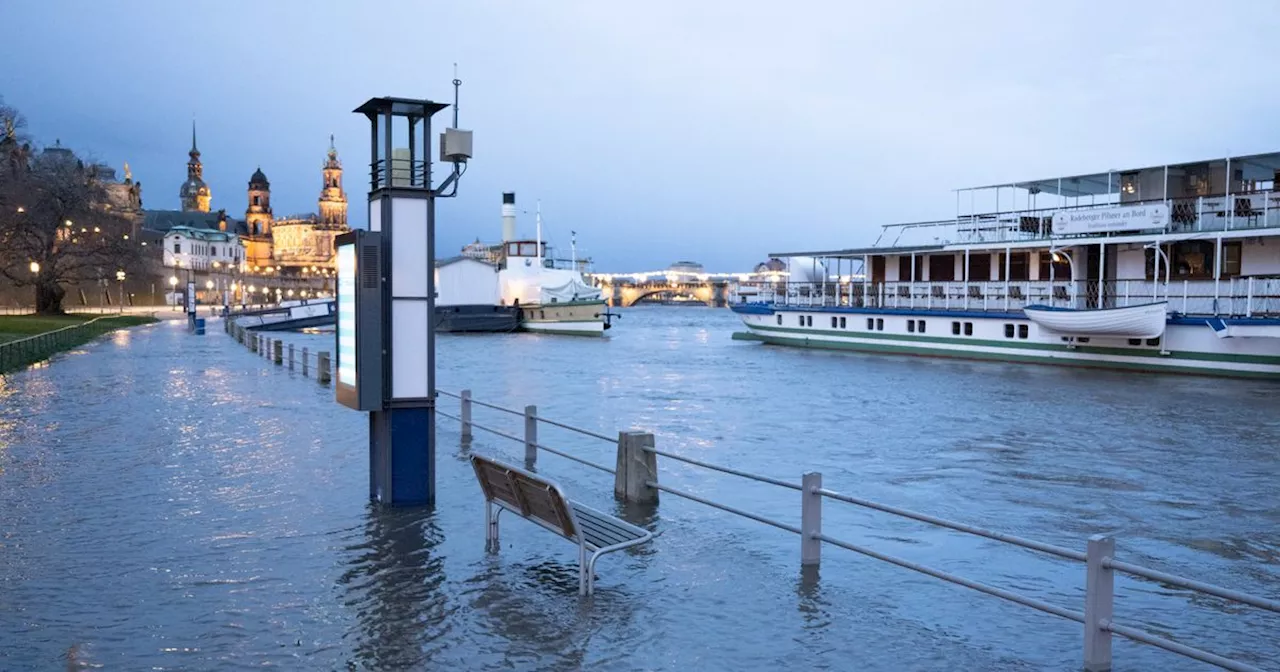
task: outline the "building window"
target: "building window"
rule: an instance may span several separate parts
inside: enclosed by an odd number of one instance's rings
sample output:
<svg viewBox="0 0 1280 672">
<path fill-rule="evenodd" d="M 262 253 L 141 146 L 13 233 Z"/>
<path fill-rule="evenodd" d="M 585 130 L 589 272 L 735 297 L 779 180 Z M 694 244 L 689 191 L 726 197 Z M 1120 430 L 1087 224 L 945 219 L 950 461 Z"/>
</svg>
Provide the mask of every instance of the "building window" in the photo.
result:
<svg viewBox="0 0 1280 672">
<path fill-rule="evenodd" d="M 960 335 L 961 331 L 961 323 L 957 321 L 953 321 L 951 326 L 953 335 Z"/>
<path fill-rule="evenodd" d="M 964 336 L 973 336 L 973 322 L 964 322 Z"/>
<path fill-rule="evenodd" d="M 1005 337 L 1008 338 L 1013 338 L 1015 333 L 1015 329 L 1013 324 L 1008 324 L 1008 323 L 1004 325 Z"/>
<path fill-rule="evenodd" d="M 252 198 L 252 205 L 257 206 L 261 205 L 260 204 L 260 196 L 255 194 Z"/>
<path fill-rule="evenodd" d="M 926 320 L 918 320 L 918 333 L 926 333 Z"/>
<path fill-rule="evenodd" d="M 180 241 L 175 241 L 173 251 L 176 255 L 181 253 L 181 245 Z"/>
<path fill-rule="evenodd" d="M 884 327 L 884 322 L 882 318 L 876 318 L 876 331 L 883 331 Z"/>
<path fill-rule="evenodd" d="M 907 320 L 907 331 L 911 333 L 915 332 L 916 320 Z"/>
<path fill-rule="evenodd" d="M 875 326 L 875 322 L 874 318 L 867 318 L 867 330 L 874 330 Z"/>
<path fill-rule="evenodd" d="M 1023 339 L 1027 339 L 1029 335 L 1029 329 L 1028 325 L 1024 324 L 1020 324 L 1018 327 L 1018 338 Z"/>
<path fill-rule="evenodd" d="M 839 328 L 842 329 L 846 329 L 847 326 L 845 317 L 840 317 L 839 320 Z"/>
</svg>

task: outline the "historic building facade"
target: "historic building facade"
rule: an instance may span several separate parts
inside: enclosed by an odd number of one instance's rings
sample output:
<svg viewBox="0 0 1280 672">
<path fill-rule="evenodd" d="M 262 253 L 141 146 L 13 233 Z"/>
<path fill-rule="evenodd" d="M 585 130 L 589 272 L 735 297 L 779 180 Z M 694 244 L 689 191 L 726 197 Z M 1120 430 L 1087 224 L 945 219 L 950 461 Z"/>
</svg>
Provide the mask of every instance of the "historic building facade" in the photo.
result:
<svg viewBox="0 0 1280 672">
<path fill-rule="evenodd" d="M 180 263 L 186 265 L 226 261 L 226 257 L 239 260 L 243 271 L 257 272 L 267 268 L 272 273 L 294 273 L 306 275 L 315 270 L 332 268 L 335 256 L 334 237 L 347 230 L 347 201 L 342 185 L 342 169 L 332 137 L 326 159 L 322 166 L 322 186 L 318 202 L 318 212 L 276 219 L 272 206 L 270 182 L 260 166 L 250 177 L 247 190 L 247 206 L 242 221 L 228 216 L 225 209 L 212 211 L 212 192 L 203 179 L 203 166 L 193 123 L 191 148 L 187 165 L 187 178 L 178 190 L 182 210 L 148 210 L 143 221 L 143 228 L 160 237 L 172 229 L 181 229 L 184 241 L 166 241 L 166 253 L 174 242 L 179 242 L 183 249 L 216 249 L 205 245 L 198 235 L 199 229 L 230 234 L 224 241 L 220 259 L 194 259 L 184 254 L 165 253 L 165 266 Z M 227 243 L 243 247 L 243 253 L 235 254 L 226 249 Z"/>
</svg>

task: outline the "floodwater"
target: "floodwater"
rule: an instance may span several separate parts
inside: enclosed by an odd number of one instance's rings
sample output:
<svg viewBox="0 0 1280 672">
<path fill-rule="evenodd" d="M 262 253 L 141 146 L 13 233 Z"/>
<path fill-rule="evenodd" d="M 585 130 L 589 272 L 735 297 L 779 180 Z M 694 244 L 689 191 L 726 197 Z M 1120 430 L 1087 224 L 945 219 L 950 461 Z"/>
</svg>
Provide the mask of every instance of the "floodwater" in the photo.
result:
<svg viewBox="0 0 1280 672">
<path fill-rule="evenodd" d="M 480 431 L 471 447 L 460 446 L 456 423 L 442 418 L 437 453 L 439 494 L 435 510 L 384 510 L 368 505 L 366 422 L 333 401 L 331 390 L 248 353 L 211 322 L 207 337 L 195 337 L 173 322 L 119 333 L 0 382 L 0 670 L 61 670 L 68 666 L 136 670 L 331 669 L 698 670 L 1077 670 L 1081 659 L 1082 626 L 827 545 L 819 576 L 801 575 L 797 536 L 666 494 L 655 509 L 628 512 L 662 535 L 646 548 L 603 558 L 594 599 L 576 596 L 576 552 L 568 543 L 517 519 L 504 517 L 500 553 L 484 553 L 482 499 L 465 459 L 469 450 L 520 460 L 523 446 Z M 1120 559 L 1280 599 L 1280 416 L 1275 383 L 794 350 L 730 340 L 736 321 L 729 311 L 687 307 L 629 308 L 608 339 L 517 335 L 441 336 L 439 388 L 515 408 L 536 403 L 541 415 L 609 434 L 632 427 L 654 431 L 659 448 L 792 481 L 818 470 L 829 489 L 1082 550 L 1089 534 L 1112 533 Z M 1071 562 L 827 500 L 824 533 L 1074 609 L 1082 609 L 1084 567 Z M 1119 580 L 1116 620 L 1269 669 L 1280 667 L 1280 618 L 1166 585 Z M 799 493 L 660 458 L 660 481 L 794 524 L 799 522 Z M 611 476 L 544 452 L 537 467 L 587 503 L 614 511 Z M 1116 638 L 1116 670 L 1200 670 L 1202 664 Z M 611 466 L 615 451 L 609 443 L 543 425 L 540 442 Z M 476 423 L 518 434 L 520 418 L 477 407 Z M 331 335 L 288 336 L 313 350 L 332 349 Z M 441 409 L 456 414 L 456 400 L 443 398 Z"/>
</svg>

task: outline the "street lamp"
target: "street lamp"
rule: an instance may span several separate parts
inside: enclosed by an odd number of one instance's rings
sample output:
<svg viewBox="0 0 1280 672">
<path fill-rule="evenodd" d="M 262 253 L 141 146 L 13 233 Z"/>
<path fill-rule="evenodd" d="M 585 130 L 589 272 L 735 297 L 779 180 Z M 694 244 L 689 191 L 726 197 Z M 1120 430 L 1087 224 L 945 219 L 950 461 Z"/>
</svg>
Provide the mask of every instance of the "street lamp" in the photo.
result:
<svg viewBox="0 0 1280 672">
<path fill-rule="evenodd" d="M 119 284 L 119 311 L 122 315 L 124 302 L 123 285 L 127 274 L 122 270 L 118 270 L 116 273 L 116 278 Z"/>
<path fill-rule="evenodd" d="M 178 279 L 175 275 L 171 275 L 168 281 L 171 287 L 171 295 L 173 302 L 174 307 L 176 312 L 178 306 L 176 291 L 176 287 L 178 283 Z"/>
<path fill-rule="evenodd" d="M 33 286 L 35 293 L 35 297 L 34 307 L 37 312 L 39 311 L 39 289 L 38 278 L 33 279 Z M 31 272 L 33 276 L 38 276 L 41 267 L 39 263 L 35 261 L 32 261 L 29 266 Z"/>
</svg>

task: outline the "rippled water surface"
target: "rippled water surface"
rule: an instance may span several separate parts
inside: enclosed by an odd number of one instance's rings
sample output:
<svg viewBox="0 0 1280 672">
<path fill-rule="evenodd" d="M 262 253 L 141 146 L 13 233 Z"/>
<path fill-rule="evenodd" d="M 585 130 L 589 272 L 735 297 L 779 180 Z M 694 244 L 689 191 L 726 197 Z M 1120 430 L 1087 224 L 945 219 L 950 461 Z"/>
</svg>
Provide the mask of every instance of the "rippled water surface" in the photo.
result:
<svg viewBox="0 0 1280 672">
<path fill-rule="evenodd" d="M 601 560 L 595 599 L 576 596 L 576 553 L 569 544 L 518 520 L 505 519 L 501 553 L 484 554 L 482 499 L 465 459 L 470 450 L 516 459 L 523 447 L 482 432 L 464 449 L 453 421 L 441 420 L 435 510 L 382 510 L 369 506 L 365 416 L 336 405 L 331 390 L 249 354 L 212 323 L 205 338 L 168 323 L 119 333 L 0 382 L 0 670 L 66 670 L 67 662 L 108 669 L 591 669 L 1076 670 L 1081 656 L 1081 626 L 828 546 L 819 577 L 801 575 L 796 536 L 667 495 L 656 509 L 624 512 L 662 534 L 651 546 Z M 512 407 L 537 404 L 539 414 L 609 434 L 634 426 L 654 431 L 660 448 L 791 480 L 817 470 L 831 489 L 1080 549 L 1091 533 L 1113 533 L 1122 559 L 1280 599 L 1280 386 L 1269 383 L 791 350 L 729 340 L 737 322 L 729 312 L 697 308 L 636 308 L 604 340 L 524 335 L 441 336 L 439 387 Z M 1076 609 L 1082 608 L 1083 566 L 829 501 L 824 510 L 824 533 Z M 1120 580 L 1116 620 L 1269 668 L 1280 665 L 1280 619 L 1154 583 Z M 665 460 L 661 481 L 795 524 L 799 520 L 799 493 Z M 545 453 L 537 466 L 588 503 L 614 511 L 611 476 Z M 1117 641 L 1117 670 L 1198 670 L 1203 666 L 1148 647 Z M 543 426 L 540 442 L 607 464 L 615 459 L 611 444 Z M 519 418 L 477 408 L 476 422 L 517 434 Z M 294 334 L 295 345 L 332 350 L 329 334 Z"/>
</svg>

